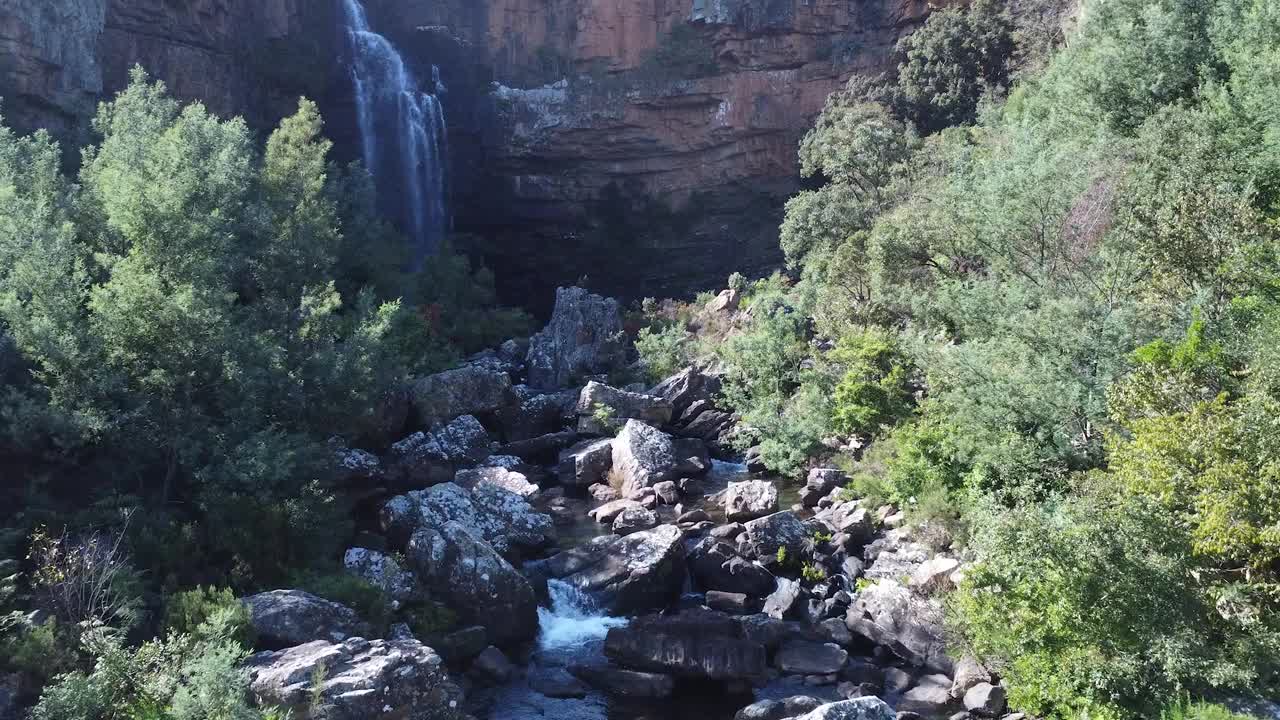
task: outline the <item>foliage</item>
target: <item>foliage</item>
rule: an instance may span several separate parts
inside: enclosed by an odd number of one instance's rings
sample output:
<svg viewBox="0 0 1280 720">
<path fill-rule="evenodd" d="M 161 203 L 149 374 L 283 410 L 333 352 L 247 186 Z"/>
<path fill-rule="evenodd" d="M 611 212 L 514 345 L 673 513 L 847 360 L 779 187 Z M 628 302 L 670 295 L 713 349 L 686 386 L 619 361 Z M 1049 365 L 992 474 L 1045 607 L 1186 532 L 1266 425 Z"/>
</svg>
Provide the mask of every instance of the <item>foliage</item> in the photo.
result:
<svg viewBox="0 0 1280 720">
<path fill-rule="evenodd" d="M 906 361 L 896 346 L 896 339 L 892 334 L 875 328 L 868 329 L 841 337 L 835 349 L 827 355 L 826 360 L 842 368 L 843 372 L 834 389 L 832 417 L 834 430 L 847 435 L 861 434 L 870 435 L 878 434 L 881 426 L 890 424 L 909 413 L 911 400 Z"/>
<path fill-rule="evenodd" d="M 806 582 L 815 583 L 827 579 L 827 571 L 822 566 L 812 563 L 807 562 L 802 565 L 801 576 Z"/>
<path fill-rule="evenodd" d="M 382 589 L 354 575 L 342 572 L 336 573 L 321 573 L 313 571 L 296 573 L 290 580 L 289 585 L 351 608 L 356 611 L 358 616 L 369 623 L 376 629 L 385 632 L 392 622 L 392 604 Z"/>
<path fill-rule="evenodd" d="M 1001 4 L 994 0 L 981 0 L 964 9 L 948 8 L 932 12 L 921 29 L 903 38 L 896 49 L 905 57 L 898 70 L 898 79 L 890 94 L 897 113 L 911 120 L 922 133 L 931 133 L 950 126 L 973 123 L 979 102 L 986 93 L 1000 91 L 1008 82 L 1014 42 L 1014 26 Z"/>
<path fill-rule="evenodd" d="M 92 532 L 82 536 L 76 536 L 66 532 L 56 538 L 40 527 L 31 537 L 29 558 L 34 566 L 32 585 L 43 605 L 60 620 L 73 626 L 84 623 L 128 627 L 137 621 L 140 602 L 137 578 L 123 547 L 125 536 L 123 529 L 117 532 Z"/>
<path fill-rule="evenodd" d="M 75 650 L 74 638 L 65 626 L 52 617 L 42 624 L 34 625 L 28 623 L 23 613 L 16 611 L 0 618 L 0 667 L 6 671 L 25 673 L 42 685 L 54 676 L 73 670 L 77 665 L 80 658 Z"/>
<path fill-rule="evenodd" d="M 177 634 L 198 635 L 202 626 L 216 618 L 219 625 L 230 623 L 229 637 L 244 647 L 253 647 L 254 633 L 247 608 L 236 597 L 230 589 L 199 586 L 191 590 L 177 593 L 167 598 L 163 626 L 166 633 Z"/>
<path fill-rule="evenodd" d="M 676 373 L 690 362 L 688 333 L 680 322 L 666 323 L 659 322 L 648 327 L 641 328 L 635 342 L 635 346 L 644 367 L 647 378 L 651 381 L 658 382 Z"/>
</svg>

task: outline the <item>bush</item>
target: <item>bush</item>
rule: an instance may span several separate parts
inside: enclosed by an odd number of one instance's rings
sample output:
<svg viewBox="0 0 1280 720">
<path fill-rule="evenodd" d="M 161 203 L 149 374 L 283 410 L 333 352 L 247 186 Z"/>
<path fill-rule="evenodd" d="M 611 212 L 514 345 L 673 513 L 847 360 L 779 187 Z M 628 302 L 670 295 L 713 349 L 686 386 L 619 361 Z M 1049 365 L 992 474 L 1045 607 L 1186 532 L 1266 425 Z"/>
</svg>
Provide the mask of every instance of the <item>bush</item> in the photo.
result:
<svg viewBox="0 0 1280 720">
<path fill-rule="evenodd" d="M 358 616 L 369 623 L 380 632 L 385 632 L 393 620 L 391 601 L 381 589 L 356 576 L 346 573 L 318 573 L 314 571 L 295 573 L 290 582 L 291 586 L 349 607 L 356 611 Z"/>
<path fill-rule="evenodd" d="M 53 617 L 41 625 L 29 625 L 21 612 L 15 612 L 0 618 L 0 670 L 25 673 L 34 679 L 41 686 L 54 676 L 74 670 L 79 663 L 79 656 L 75 649 L 75 637 Z"/>
<path fill-rule="evenodd" d="M 232 640 L 245 647 L 252 647 L 254 643 L 254 633 L 247 608 L 236 597 L 230 589 L 198 587 L 192 590 L 177 593 L 167 598 L 163 628 L 164 632 L 200 636 L 211 631 L 206 625 L 212 622 L 219 634 L 225 634 Z"/>
<path fill-rule="evenodd" d="M 646 375 L 650 381 L 658 382 L 678 372 L 689 363 L 689 335 L 680 323 L 671 323 L 664 326 L 642 328 L 639 332 L 635 345 L 645 369 Z"/>
<path fill-rule="evenodd" d="M 841 338 L 833 351 L 825 359 L 843 370 L 835 389 L 832 412 L 833 429 L 845 435 L 878 435 L 884 425 L 891 425 L 910 414 L 911 404 L 907 360 L 897 349 L 895 338 L 887 332 L 875 329 L 866 329 Z"/>
</svg>

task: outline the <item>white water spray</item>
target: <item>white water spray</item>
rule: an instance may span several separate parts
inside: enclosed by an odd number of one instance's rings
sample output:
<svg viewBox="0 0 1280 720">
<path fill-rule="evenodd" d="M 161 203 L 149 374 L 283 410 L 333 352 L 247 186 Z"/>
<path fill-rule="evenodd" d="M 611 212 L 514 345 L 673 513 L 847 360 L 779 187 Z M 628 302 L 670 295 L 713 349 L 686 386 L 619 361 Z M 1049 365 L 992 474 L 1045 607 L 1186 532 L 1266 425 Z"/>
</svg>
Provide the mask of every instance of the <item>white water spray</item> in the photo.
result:
<svg viewBox="0 0 1280 720">
<path fill-rule="evenodd" d="M 381 197 L 399 201 L 394 210 L 413 245 L 413 269 L 420 269 L 427 255 L 434 251 L 449 226 L 447 202 L 447 134 L 443 107 L 438 97 L 446 90 L 438 68 L 433 66 L 432 89 L 435 94 L 422 92 L 400 54 L 387 38 L 371 30 L 365 9 L 359 0 L 342 0 L 351 62 L 351 71 L 363 159 L 366 167 L 373 176 Z"/>
<path fill-rule="evenodd" d="M 540 631 L 538 641 L 539 649 L 545 651 L 568 650 L 584 646 L 590 642 L 603 639 L 611 628 L 626 626 L 627 622 L 625 618 L 610 617 L 600 610 L 590 596 L 566 582 L 552 579 L 548 581 L 548 590 L 551 601 L 551 608 L 538 608 Z"/>
</svg>

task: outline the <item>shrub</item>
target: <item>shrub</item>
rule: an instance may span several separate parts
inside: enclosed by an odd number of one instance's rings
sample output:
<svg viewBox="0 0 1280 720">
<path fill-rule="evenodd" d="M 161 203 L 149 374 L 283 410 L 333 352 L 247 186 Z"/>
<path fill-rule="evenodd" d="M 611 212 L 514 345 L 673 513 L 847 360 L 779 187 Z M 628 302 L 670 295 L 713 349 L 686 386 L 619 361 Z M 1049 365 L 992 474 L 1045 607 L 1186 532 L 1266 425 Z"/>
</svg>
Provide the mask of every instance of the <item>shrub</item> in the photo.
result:
<svg viewBox="0 0 1280 720">
<path fill-rule="evenodd" d="M 669 323 L 655 329 L 651 327 L 641 328 L 635 344 L 649 381 L 658 382 L 678 372 L 689 363 L 689 335 L 681 323 Z"/>
<path fill-rule="evenodd" d="M 910 413 L 911 401 L 906 360 L 898 351 L 894 337 L 886 331 L 870 328 L 841 338 L 826 360 L 844 370 L 835 388 L 832 411 L 832 427 L 844 435 L 878 435 L 882 426 L 890 425 Z"/>
<path fill-rule="evenodd" d="M 360 578 L 346 573 L 319 573 L 312 571 L 296 573 L 291 579 L 290 585 L 324 598 L 347 606 L 356 611 L 357 615 L 384 633 L 392 621 L 392 606 L 384 591 Z"/>
<path fill-rule="evenodd" d="M 254 634 L 247 609 L 230 589 L 205 588 L 201 586 L 189 591 L 180 592 L 169 597 L 166 604 L 163 627 L 165 632 L 181 634 L 201 635 L 209 633 L 211 628 L 205 626 L 211 622 L 228 627 L 217 629 L 218 634 L 227 634 L 228 638 L 246 647 L 252 647 L 254 643 Z"/>
<path fill-rule="evenodd" d="M 29 625 L 21 612 L 15 612 L 0 618 L 0 668 L 6 671 L 26 673 L 42 685 L 54 676 L 74 670 L 80 660 L 75 648 L 75 638 L 53 617 L 41 625 Z"/>
<path fill-rule="evenodd" d="M 125 532 L 91 532 L 76 536 L 66 531 L 56 538 L 43 529 L 37 529 L 31 539 L 30 558 L 35 566 L 32 576 L 32 584 L 42 603 L 57 617 L 68 624 L 95 623 L 128 627 L 138 620 L 140 597 L 137 575 L 130 565 L 124 548 Z"/>
</svg>

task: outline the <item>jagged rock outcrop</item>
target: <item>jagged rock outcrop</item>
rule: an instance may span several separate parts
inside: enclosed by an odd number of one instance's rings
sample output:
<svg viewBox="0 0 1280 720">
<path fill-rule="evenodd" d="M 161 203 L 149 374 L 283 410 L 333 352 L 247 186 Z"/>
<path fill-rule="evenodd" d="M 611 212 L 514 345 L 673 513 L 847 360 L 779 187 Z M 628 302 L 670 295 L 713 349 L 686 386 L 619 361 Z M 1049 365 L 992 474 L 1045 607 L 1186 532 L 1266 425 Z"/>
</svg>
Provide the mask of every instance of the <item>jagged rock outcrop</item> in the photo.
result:
<svg viewBox="0 0 1280 720">
<path fill-rule="evenodd" d="M 412 385 L 411 392 L 413 407 L 420 421 L 428 426 L 449 421 L 462 415 L 481 415 L 493 412 L 510 404 L 516 399 L 510 376 L 505 372 L 490 365 L 476 363 L 421 378 Z"/>
<path fill-rule="evenodd" d="M 599 296 L 577 287 L 557 288 L 555 306 L 548 325 L 531 339 L 526 362 L 530 387 L 541 389 L 554 389 L 570 386 L 572 379 L 608 372 L 624 363 L 620 309 L 616 300 Z"/>
<path fill-rule="evenodd" d="M 403 602 L 412 598 L 416 591 L 416 579 L 412 573 L 401 567 L 400 563 L 392 557 L 379 551 L 363 548 L 349 548 L 344 555 L 344 568 L 350 574 L 382 590 L 392 601 Z"/>
<path fill-rule="evenodd" d="M 430 648 L 413 639 L 375 640 L 354 638 L 340 643 L 319 640 L 275 652 L 268 651 L 251 656 L 245 663 L 253 695 L 258 705 L 296 712 L 297 716 L 333 720 L 365 720 L 382 717 L 400 717 L 418 720 L 455 720 L 461 716 L 462 692 L 449 676 L 439 655 Z M 316 676 L 324 679 L 319 689 L 312 687 Z"/>
</svg>

